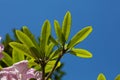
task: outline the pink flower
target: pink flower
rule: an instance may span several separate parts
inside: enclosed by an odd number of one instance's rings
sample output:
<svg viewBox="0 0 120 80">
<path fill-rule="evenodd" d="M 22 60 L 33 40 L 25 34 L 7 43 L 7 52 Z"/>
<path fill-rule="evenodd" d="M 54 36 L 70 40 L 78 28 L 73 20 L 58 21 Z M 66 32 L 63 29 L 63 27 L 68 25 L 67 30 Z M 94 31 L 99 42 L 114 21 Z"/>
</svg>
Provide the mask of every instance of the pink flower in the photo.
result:
<svg viewBox="0 0 120 80">
<path fill-rule="evenodd" d="M 28 61 L 26 60 L 22 60 L 24 61 L 21 61 L 12 65 L 12 66 L 5 68 L 3 68 L 0 72 L 0 80 L 28 80 L 32 78 L 35 78 L 37 80 L 41 80 L 42 75 L 41 72 L 37 71 L 34 71 L 36 70 L 32 68 L 28 68 Z"/>
<path fill-rule="evenodd" d="M 0 45 L 0 59 L 4 58 L 3 57 L 2 51 L 4 50 L 4 47 L 1 43 Z M 1 42 L 1 38 L 0 36 L 0 40 Z"/>
</svg>

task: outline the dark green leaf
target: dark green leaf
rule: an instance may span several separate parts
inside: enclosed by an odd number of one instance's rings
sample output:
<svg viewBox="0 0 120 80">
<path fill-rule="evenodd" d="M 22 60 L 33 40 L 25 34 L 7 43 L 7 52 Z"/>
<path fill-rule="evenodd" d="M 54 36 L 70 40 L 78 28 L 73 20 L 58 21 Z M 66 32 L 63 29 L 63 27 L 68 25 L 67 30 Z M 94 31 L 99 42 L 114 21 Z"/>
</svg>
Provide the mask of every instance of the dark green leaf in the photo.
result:
<svg viewBox="0 0 120 80">
<path fill-rule="evenodd" d="M 92 56 L 92 54 L 86 50 L 82 49 L 80 49 L 76 48 L 75 50 L 75 48 L 71 50 L 71 54 L 72 54 L 79 57 L 84 58 L 91 58 Z"/>
<path fill-rule="evenodd" d="M 34 47 L 30 47 L 30 50 L 34 58 L 38 60 L 40 58 L 42 58 L 42 56 L 40 52 Z"/>
<path fill-rule="evenodd" d="M 56 45 L 58 45 L 58 43 L 50 34 L 50 38 L 51 42 L 52 42 Z"/>
<path fill-rule="evenodd" d="M 62 28 L 62 32 L 64 36 L 66 41 L 67 41 L 70 33 L 71 25 L 71 15 L 69 11 L 68 11 L 65 16 L 63 21 Z"/>
<path fill-rule="evenodd" d="M 92 27 L 91 26 L 87 26 L 89 27 L 86 27 L 81 30 L 74 36 L 73 37 L 70 41 L 68 45 L 68 48 L 72 48 L 73 47 L 85 39 L 92 31 Z"/>
<path fill-rule="evenodd" d="M 2 53 L 4 56 L 2 59 L 2 60 L 7 66 L 11 66 L 13 63 L 12 59 L 6 52 L 2 52 Z"/>
</svg>

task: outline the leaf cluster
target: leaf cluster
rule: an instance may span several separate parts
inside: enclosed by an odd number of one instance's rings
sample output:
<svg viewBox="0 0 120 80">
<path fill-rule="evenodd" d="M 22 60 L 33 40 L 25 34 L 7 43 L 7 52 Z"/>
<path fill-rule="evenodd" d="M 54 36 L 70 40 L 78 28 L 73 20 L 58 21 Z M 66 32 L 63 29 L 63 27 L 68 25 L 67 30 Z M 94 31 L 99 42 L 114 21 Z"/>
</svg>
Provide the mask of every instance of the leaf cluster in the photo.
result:
<svg viewBox="0 0 120 80">
<path fill-rule="evenodd" d="M 42 76 L 42 80 L 47 80 L 49 79 L 51 75 L 54 71 L 56 69 L 61 65 L 60 60 L 63 56 L 63 55 L 68 53 L 76 56 L 82 58 L 92 58 L 92 54 L 88 51 L 84 49 L 79 48 L 75 48 L 75 46 L 83 41 L 92 31 L 92 27 L 90 26 L 88 26 L 79 31 L 69 40 L 70 30 L 71 32 L 71 26 L 72 20 L 71 13 L 68 11 L 65 15 L 62 24 L 62 26 L 60 26 L 59 22 L 56 20 L 54 20 L 54 27 L 57 38 L 55 39 L 51 34 L 51 25 L 49 20 L 47 20 L 43 23 L 40 35 L 37 40 L 35 37 L 28 28 L 27 26 L 23 26 L 21 30 L 15 30 L 14 29 L 17 40 L 12 42 L 10 40 L 9 43 L 10 47 L 12 47 L 12 54 L 9 55 L 5 52 L 3 52 L 4 56 L 5 56 L 2 60 L 9 66 L 16 62 L 26 59 L 29 60 L 29 66 L 32 67 L 36 68 L 37 70 L 41 70 L 43 75 Z M 7 38 L 9 38 L 8 36 Z"/>
</svg>

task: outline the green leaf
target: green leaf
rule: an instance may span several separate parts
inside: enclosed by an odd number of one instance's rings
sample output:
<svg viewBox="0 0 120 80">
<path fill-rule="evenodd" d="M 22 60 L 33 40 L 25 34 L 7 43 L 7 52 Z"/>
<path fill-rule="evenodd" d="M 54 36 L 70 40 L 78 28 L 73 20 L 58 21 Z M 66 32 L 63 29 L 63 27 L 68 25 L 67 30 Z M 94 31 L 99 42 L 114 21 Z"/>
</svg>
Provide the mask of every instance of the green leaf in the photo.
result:
<svg viewBox="0 0 120 80">
<path fill-rule="evenodd" d="M 30 51 L 31 51 L 33 57 L 38 60 L 40 58 L 42 58 L 41 53 L 34 47 L 30 47 Z"/>
<path fill-rule="evenodd" d="M 51 26 L 49 21 L 47 20 L 46 20 L 43 25 L 42 27 L 41 36 L 41 47 L 44 52 L 45 52 L 45 48 L 48 42 L 49 37 L 51 33 Z"/>
<path fill-rule="evenodd" d="M 70 33 L 71 25 L 71 15 L 69 11 L 68 11 L 65 16 L 63 21 L 62 28 L 62 32 L 64 36 L 66 41 L 67 41 Z"/>
<path fill-rule="evenodd" d="M 2 53 L 4 56 L 2 59 L 2 60 L 7 66 L 11 66 L 13 63 L 12 59 L 6 52 L 2 52 Z"/>
<path fill-rule="evenodd" d="M 97 78 L 97 80 L 106 80 L 106 79 L 103 73 L 100 73 Z"/>
<path fill-rule="evenodd" d="M 57 59 L 60 54 L 62 50 L 62 48 L 58 48 L 58 49 L 53 51 L 50 56 L 50 58 L 49 56 L 50 60 L 54 60 Z"/>
<path fill-rule="evenodd" d="M 27 27 L 28 26 L 23 26 L 23 28 L 22 29 L 25 34 L 31 39 L 34 44 L 34 45 L 38 46 L 34 36 Z"/>
<path fill-rule="evenodd" d="M 9 44 L 12 48 L 17 50 L 21 53 L 23 53 L 27 56 L 32 58 L 32 55 L 29 49 L 26 45 L 20 43 L 14 42 L 10 42 Z"/>
<path fill-rule="evenodd" d="M 84 58 L 92 58 L 92 55 L 89 51 L 82 49 L 75 48 L 77 49 L 73 48 L 70 52 L 72 54 L 79 57 Z"/>
<path fill-rule="evenodd" d="M 19 30 L 16 30 L 16 34 L 18 38 L 21 42 L 29 47 L 35 47 L 35 46 L 32 41 L 26 34 Z"/>
<path fill-rule="evenodd" d="M 120 74 L 116 76 L 115 80 L 120 80 Z"/>
<path fill-rule="evenodd" d="M 70 41 L 68 45 L 68 48 L 72 48 L 73 47 L 85 39 L 92 31 L 92 27 L 91 26 L 87 26 L 89 27 L 86 27 L 81 30 L 76 34 L 75 33 L 75 37 L 74 35 L 73 37 Z"/>
<path fill-rule="evenodd" d="M 47 73 L 51 71 L 56 61 L 57 60 L 52 60 L 54 61 L 49 61 L 45 68 L 45 73 Z M 59 64 L 55 67 L 57 68 L 62 64 L 59 62 L 57 63 Z"/>
<path fill-rule="evenodd" d="M 55 44 L 51 42 L 46 48 L 46 56 L 49 57 L 50 56 Z"/>
<path fill-rule="evenodd" d="M 65 43 L 65 39 L 63 35 L 62 30 L 61 30 L 59 22 L 56 20 L 54 22 L 54 26 L 56 34 L 58 38 L 58 41 L 63 45 Z"/>
<path fill-rule="evenodd" d="M 60 44 L 50 35 L 50 41 L 56 45 Z"/>
<path fill-rule="evenodd" d="M 22 53 L 17 49 L 13 49 L 12 56 L 13 60 L 13 64 L 14 63 L 24 60 L 24 53 Z"/>
</svg>

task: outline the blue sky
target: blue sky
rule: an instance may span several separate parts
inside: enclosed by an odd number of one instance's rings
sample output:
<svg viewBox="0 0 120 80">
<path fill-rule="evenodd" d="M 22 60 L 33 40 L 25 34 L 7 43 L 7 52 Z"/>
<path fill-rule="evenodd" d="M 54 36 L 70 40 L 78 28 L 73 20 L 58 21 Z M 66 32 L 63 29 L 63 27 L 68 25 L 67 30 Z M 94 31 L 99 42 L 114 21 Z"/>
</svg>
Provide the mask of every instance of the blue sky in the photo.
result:
<svg viewBox="0 0 120 80">
<path fill-rule="evenodd" d="M 91 59 L 85 59 L 79 58 L 69 54 L 64 56 L 62 60 L 65 64 L 63 69 L 66 73 L 62 80 L 96 80 L 98 74 L 102 72 L 103 73 L 104 73 L 107 78 L 107 80 L 113 80 L 116 75 L 120 73 L 120 4 L 119 6 L 120 0 L 0 0 L 0 35 L 4 38 L 6 33 L 8 33 L 12 36 L 13 36 L 12 31 L 13 28 L 19 29 L 23 26 L 25 25 L 29 27 L 29 28 L 36 37 L 39 36 L 41 27 L 44 20 L 49 19 L 51 23 L 52 27 L 52 31 L 54 31 L 53 26 L 53 22 L 56 18 L 61 24 L 65 14 L 68 10 L 71 12 L 72 16 L 72 26 L 70 38 L 78 31 L 84 27 L 89 25 L 93 26 L 93 31 L 91 35 L 76 47 L 83 48 L 88 50 L 93 53 L 93 58 Z"/>
</svg>

